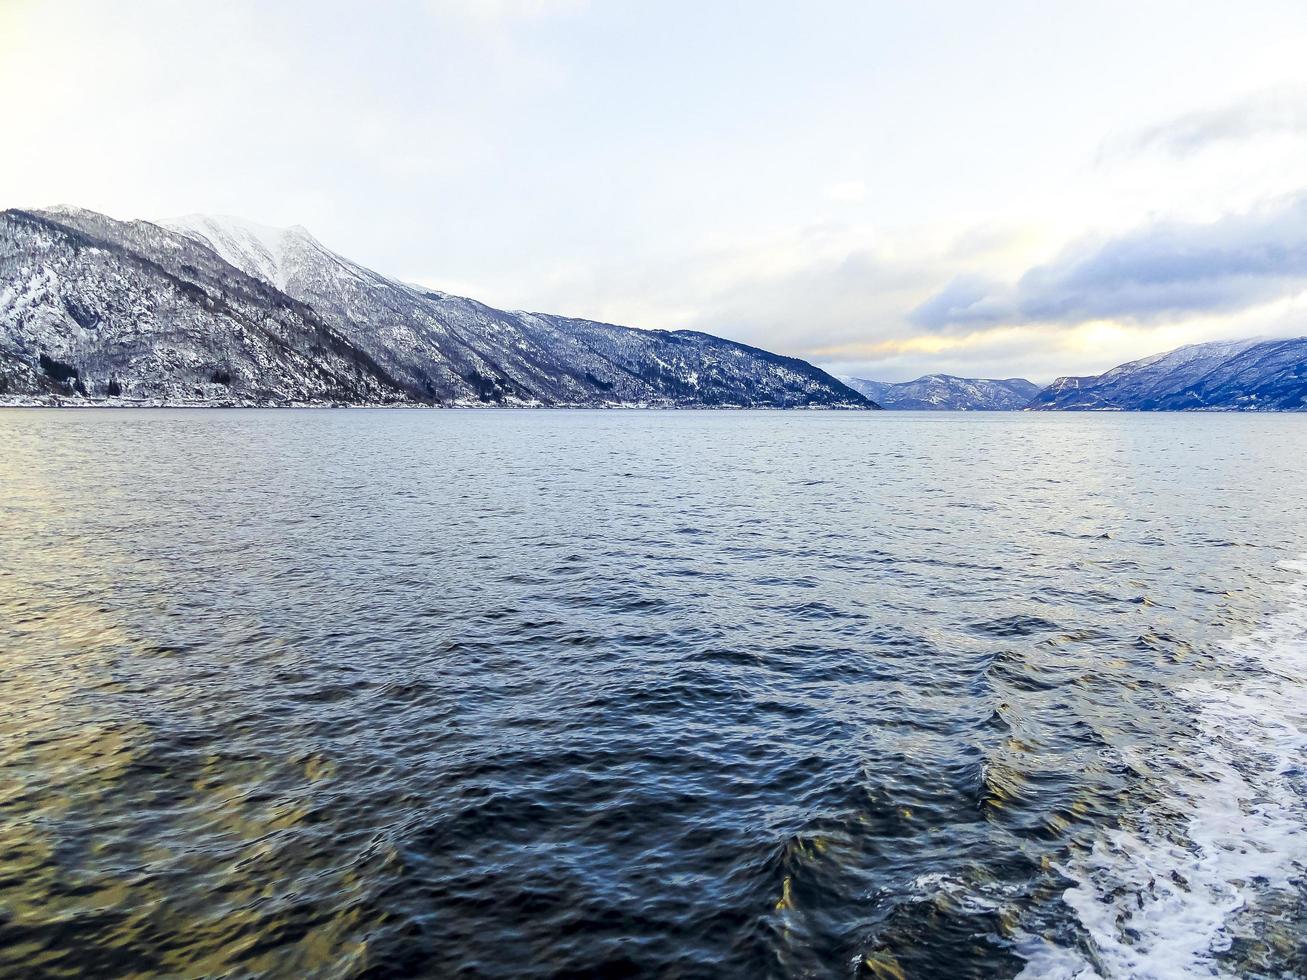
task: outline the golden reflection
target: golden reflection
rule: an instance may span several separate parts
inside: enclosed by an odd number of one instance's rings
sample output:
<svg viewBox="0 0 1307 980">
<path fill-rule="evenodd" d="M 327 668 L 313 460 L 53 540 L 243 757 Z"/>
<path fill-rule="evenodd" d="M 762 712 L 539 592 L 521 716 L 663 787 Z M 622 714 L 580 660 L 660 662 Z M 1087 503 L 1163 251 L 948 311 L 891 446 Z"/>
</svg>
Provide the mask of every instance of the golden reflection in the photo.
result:
<svg viewBox="0 0 1307 980">
<path fill-rule="evenodd" d="M 792 887 L 792 876 L 786 875 L 783 880 L 782 885 L 782 893 L 780 898 L 775 904 L 775 910 L 784 911 L 793 908 Z"/>
<path fill-rule="evenodd" d="M 906 974 L 893 955 L 887 951 L 877 950 L 865 954 L 863 958 L 863 967 L 870 976 L 882 980 L 906 980 Z"/>
<path fill-rule="evenodd" d="M 301 826 L 311 807 L 311 787 L 332 780 L 336 764 L 319 750 L 278 758 L 235 759 L 217 752 L 205 758 L 195 776 L 180 783 L 184 794 L 158 806 L 157 731 L 184 709 L 159 690 L 156 705 L 145 714 L 125 707 L 121 667 L 154 657 L 155 647 L 131 629 L 130 614 L 84 597 L 110 597 L 123 582 L 137 582 L 153 596 L 166 595 L 167 571 L 64 531 L 77 509 L 60 475 L 45 472 L 37 454 L 10 454 L 0 471 L 6 520 L 20 531 L 0 540 L 0 630 L 0 667 L 7 701 L 0 722 L 0 898 L 14 942 L 0 952 L 0 970 L 67 970 L 70 948 L 93 960 L 97 950 L 140 951 L 154 956 L 167 974 L 186 977 L 293 969 L 307 976 L 330 965 L 334 970 L 363 968 L 367 953 L 362 913 L 350 907 L 292 943 L 277 942 L 255 951 L 280 924 L 275 908 L 294 905 L 285 863 L 288 833 Z M 334 875 L 337 895 L 361 894 L 364 885 L 351 869 L 332 868 L 324 847 L 306 856 L 295 853 L 295 876 Z M 76 942 L 47 943 L 43 937 L 56 926 Z M 263 792 L 273 778 L 285 792 Z M 171 945 L 159 949 L 159 935 L 171 936 Z"/>
</svg>

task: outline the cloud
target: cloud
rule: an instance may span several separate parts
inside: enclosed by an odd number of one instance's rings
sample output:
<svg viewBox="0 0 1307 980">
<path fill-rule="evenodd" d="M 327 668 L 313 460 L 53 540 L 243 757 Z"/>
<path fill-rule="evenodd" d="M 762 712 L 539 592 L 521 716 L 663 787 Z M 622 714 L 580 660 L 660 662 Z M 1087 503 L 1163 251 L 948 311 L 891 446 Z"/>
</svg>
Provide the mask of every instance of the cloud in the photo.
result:
<svg viewBox="0 0 1307 980">
<path fill-rule="evenodd" d="M 933 249 L 920 250 L 865 226 L 835 222 L 796 226 L 781 225 L 742 235 L 713 235 L 678 248 L 662 250 L 635 264 L 618 255 L 588 262 L 535 262 L 522 274 L 481 284 L 471 295 L 497 306 L 530 309 L 649 328 L 700 330 L 794 356 L 817 358 L 850 344 L 891 340 L 922 332 L 904 323 L 904 312 L 922 300 L 950 268 Z M 448 276 L 411 269 L 405 277 L 450 290 Z"/>
<path fill-rule="evenodd" d="M 965 377 L 997 378 L 1022 377 L 1043 384 L 1064 373 L 1076 339 L 1066 333 L 1053 334 L 1033 326 L 985 330 L 958 336 L 925 335 L 904 341 L 849 346 L 820 358 L 825 368 L 835 374 L 893 382 L 913 380 L 927 373 L 942 373 Z M 1104 369 L 1117 363 L 1109 358 L 1107 362 L 1090 364 L 1094 369 Z"/>
<path fill-rule="evenodd" d="M 455 18 L 482 23 L 498 23 L 541 20 L 552 17 L 578 13 L 588 6 L 588 0 L 428 0 L 429 9 L 438 16 Z"/>
<path fill-rule="evenodd" d="M 918 327 L 938 331 L 1033 323 L 1070 325 L 1108 319 L 1146 324 L 1173 320 L 1182 316 L 1240 310 L 1307 289 L 1307 192 L 1240 214 L 1229 215 L 1210 223 L 1155 222 L 1113 238 L 1085 240 L 1071 245 L 1049 263 L 1031 268 L 1013 284 L 972 277 L 957 277 L 913 310 L 909 320 Z"/>
<path fill-rule="evenodd" d="M 832 202 L 841 203 L 860 203 L 864 201 L 867 195 L 867 186 L 863 180 L 850 180 L 829 185 L 823 191 L 824 197 Z"/>
<path fill-rule="evenodd" d="M 945 287 L 917 307 L 909 318 L 916 325 L 930 329 L 937 329 L 948 326 L 997 326 L 1016 320 L 1009 291 L 999 282 L 973 275 L 960 275 L 951 280 Z"/>
<path fill-rule="evenodd" d="M 1307 135 L 1307 90 L 1295 88 L 1278 88 L 1261 92 L 1221 107 L 1190 112 L 1132 132 L 1109 147 L 1107 155 L 1115 153 L 1134 154 L 1157 150 L 1178 157 L 1190 155 L 1217 144 L 1245 141 L 1271 135 Z"/>
<path fill-rule="evenodd" d="M 1146 325 L 1097 321 L 1051 329 L 1041 324 L 986 328 L 948 333 L 927 333 L 897 341 L 872 341 L 814 354 L 815 360 L 832 373 L 888 381 L 912 380 L 926 373 L 944 373 L 967 377 L 1024 377 L 1042 385 L 1061 375 L 1096 375 L 1124 362 L 1175 349 L 1186 344 L 1257 337 L 1301 337 L 1307 317 L 1307 293 L 1262 304 L 1237 313 L 1194 316 L 1170 324 Z"/>
</svg>

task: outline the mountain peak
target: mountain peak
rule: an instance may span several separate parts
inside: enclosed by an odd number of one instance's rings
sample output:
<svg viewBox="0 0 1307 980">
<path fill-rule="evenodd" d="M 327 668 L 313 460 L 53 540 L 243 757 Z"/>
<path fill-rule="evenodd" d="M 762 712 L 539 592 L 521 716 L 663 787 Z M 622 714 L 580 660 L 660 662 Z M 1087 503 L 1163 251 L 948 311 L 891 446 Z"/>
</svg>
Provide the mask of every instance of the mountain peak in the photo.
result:
<svg viewBox="0 0 1307 980">
<path fill-rule="evenodd" d="M 290 260 L 296 251 L 307 247 L 322 247 L 303 225 L 273 227 L 232 215 L 213 215 L 197 213 L 161 222 L 162 226 L 207 245 L 225 260 L 245 272 L 285 290 L 290 274 Z"/>
<path fill-rule="evenodd" d="M 55 204 L 36 209 L 36 213 L 58 216 L 78 216 L 93 215 L 99 218 L 99 214 L 88 209 L 73 205 L 63 204 Z"/>
<path fill-rule="evenodd" d="M 220 230 L 230 234 L 246 235 L 266 241 L 276 241 L 289 237 L 313 237 L 304 226 L 299 224 L 282 227 L 270 225 L 235 215 L 200 213 L 196 212 L 160 222 L 164 227 L 172 227 L 181 230 L 192 229 L 196 230 L 205 229 Z"/>
</svg>

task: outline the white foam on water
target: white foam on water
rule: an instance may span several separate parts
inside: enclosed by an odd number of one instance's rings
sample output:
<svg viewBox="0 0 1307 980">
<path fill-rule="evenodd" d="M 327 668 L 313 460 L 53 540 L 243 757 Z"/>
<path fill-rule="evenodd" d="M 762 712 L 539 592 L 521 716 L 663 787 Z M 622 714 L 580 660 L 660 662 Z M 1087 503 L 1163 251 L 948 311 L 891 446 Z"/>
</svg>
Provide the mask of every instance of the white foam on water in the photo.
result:
<svg viewBox="0 0 1307 980">
<path fill-rule="evenodd" d="M 1277 891 L 1290 891 L 1307 870 L 1307 607 L 1307 561 L 1285 566 L 1300 575 L 1278 610 L 1261 629 L 1229 645 L 1230 676 L 1205 679 L 1176 692 L 1192 711 L 1197 730 L 1192 745 L 1175 746 L 1140 759 L 1170 790 L 1166 808 L 1140 815 L 1136 827 L 1107 829 L 1089 851 L 1057 869 L 1076 883 L 1062 895 L 1091 939 L 1093 958 L 1034 936 L 1019 936 L 1018 950 L 1027 960 L 1025 978 L 1187 978 L 1225 975 L 1215 955 L 1229 949 L 1242 916 L 1253 917 Z"/>
</svg>

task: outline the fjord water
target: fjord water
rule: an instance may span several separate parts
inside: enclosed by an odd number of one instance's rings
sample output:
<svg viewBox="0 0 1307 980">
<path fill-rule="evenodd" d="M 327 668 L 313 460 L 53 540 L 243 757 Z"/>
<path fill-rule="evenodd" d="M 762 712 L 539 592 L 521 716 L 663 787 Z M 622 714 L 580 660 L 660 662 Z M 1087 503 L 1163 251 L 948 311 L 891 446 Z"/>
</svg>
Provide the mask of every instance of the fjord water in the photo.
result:
<svg viewBox="0 0 1307 980">
<path fill-rule="evenodd" d="M 1302 491 L 1307 416 L 488 411 L 116 411 L 0 411 L 0 973 L 7 975 L 894 977 L 1289 975 L 1307 973 L 1307 502 Z"/>
</svg>

